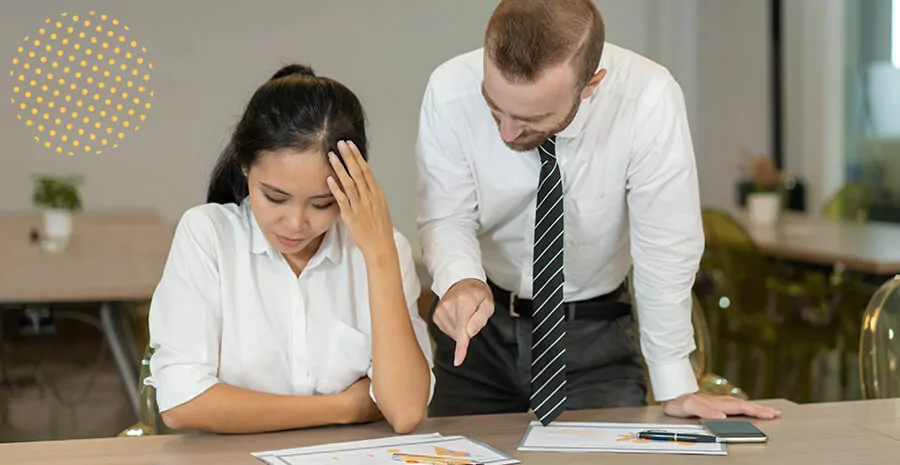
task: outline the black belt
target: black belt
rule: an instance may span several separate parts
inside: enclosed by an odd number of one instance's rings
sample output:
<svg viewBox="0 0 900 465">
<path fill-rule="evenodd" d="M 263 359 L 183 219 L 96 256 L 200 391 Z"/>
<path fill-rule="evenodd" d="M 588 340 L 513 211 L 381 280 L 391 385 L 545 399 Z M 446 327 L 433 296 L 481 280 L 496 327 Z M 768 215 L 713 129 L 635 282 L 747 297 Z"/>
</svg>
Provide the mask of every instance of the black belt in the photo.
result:
<svg viewBox="0 0 900 465">
<path fill-rule="evenodd" d="M 564 302 L 563 307 L 567 314 L 568 320 L 592 320 L 596 321 L 613 320 L 631 314 L 632 308 L 626 285 L 624 281 L 619 287 L 610 293 L 582 301 Z M 488 279 L 488 284 L 492 290 L 495 302 L 507 306 L 511 318 L 531 318 L 533 311 L 533 301 L 519 298 L 514 294 L 497 286 Z"/>
</svg>

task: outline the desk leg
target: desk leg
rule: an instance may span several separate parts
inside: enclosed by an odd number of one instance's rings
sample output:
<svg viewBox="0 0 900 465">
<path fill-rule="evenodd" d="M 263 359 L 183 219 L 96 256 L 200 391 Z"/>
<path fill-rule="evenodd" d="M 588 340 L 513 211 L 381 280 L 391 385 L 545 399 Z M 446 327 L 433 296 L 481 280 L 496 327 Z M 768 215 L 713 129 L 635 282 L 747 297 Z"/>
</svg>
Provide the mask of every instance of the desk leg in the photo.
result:
<svg viewBox="0 0 900 465">
<path fill-rule="evenodd" d="M 122 335 L 120 333 L 120 325 L 116 324 L 113 305 L 112 303 L 106 302 L 101 305 L 100 314 L 101 320 L 105 334 L 119 371 L 124 385 L 125 391 L 136 418 L 140 417 L 138 385 L 138 377 L 135 372 L 137 361 L 132 359 L 129 355 L 130 351 L 125 348 Z"/>
</svg>

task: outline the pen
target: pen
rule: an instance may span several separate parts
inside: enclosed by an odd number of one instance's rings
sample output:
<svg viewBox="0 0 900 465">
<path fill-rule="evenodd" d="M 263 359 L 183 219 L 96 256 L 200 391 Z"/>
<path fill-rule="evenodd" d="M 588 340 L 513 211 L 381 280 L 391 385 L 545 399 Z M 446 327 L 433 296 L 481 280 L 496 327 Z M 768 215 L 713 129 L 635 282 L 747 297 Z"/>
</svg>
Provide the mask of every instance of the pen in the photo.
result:
<svg viewBox="0 0 900 465">
<path fill-rule="evenodd" d="M 683 442 L 706 443 L 711 443 L 718 442 L 717 437 L 713 436 L 698 434 L 678 433 L 663 431 L 642 431 L 637 436 L 642 439 Z"/>
<path fill-rule="evenodd" d="M 398 453 L 393 453 L 392 457 L 394 461 L 399 461 L 409 463 L 415 463 L 431 465 L 483 465 L 479 462 L 473 461 L 469 459 L 450 457 L 434 456 L 410 454 Z"/>
</svg>

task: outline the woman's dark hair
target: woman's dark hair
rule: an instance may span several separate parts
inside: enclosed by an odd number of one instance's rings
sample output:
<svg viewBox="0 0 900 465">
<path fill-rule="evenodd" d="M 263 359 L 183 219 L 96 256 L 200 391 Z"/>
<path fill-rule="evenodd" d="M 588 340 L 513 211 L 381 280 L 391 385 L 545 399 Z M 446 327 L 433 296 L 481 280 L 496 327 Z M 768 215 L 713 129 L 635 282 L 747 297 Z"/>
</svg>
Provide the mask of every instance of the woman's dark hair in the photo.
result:
<svg viewBox="0 0 900 465">
<path fill-rule="evenodd" d="M 367 142 L 363 109 L 356 95 L 342 84 L 332 79 L 316 76 L 310 67 L 295 64 L 283 67 L 255 92 L 233 134 L 230 142 L 219 158 L 212 173 L 207 193 L 207 203 L 240 203 L 248 194 L 248 186 L 244 174 L 263 153 L 285 150 L 333 152 L 340 157 L 336 144 L 343 140 L 353 142 L 367 159 Z"/>
</svg>

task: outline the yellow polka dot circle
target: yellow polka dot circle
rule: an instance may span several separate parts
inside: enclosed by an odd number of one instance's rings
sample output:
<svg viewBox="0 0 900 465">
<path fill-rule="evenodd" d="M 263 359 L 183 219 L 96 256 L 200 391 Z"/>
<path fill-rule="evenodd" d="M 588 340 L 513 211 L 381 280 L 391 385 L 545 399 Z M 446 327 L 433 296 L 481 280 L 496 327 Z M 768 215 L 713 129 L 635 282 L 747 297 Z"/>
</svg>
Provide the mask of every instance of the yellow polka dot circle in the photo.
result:
<svg viewBox="0 0 900 465">
<path fill-rule="evenodd" d="M 36 142 L 54 152 L 71 156 L 87 153 L 99 154 L 115 148 L 131 133 L 138 131 L 147 118 L 155 93 L 151 87 L 152 62 L 147 58 L 147 50 L 130 37 L 130 29 L 118 20 L 92 11 L 86 14 L 63 13 L 56 19 L 47 19 L 34 36 L 27 36 L 17 48 L 9 75 L 12 81 L 12 95 L 10 99 L 18 118 L 33 134 Z"/>
</svg>

